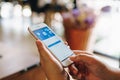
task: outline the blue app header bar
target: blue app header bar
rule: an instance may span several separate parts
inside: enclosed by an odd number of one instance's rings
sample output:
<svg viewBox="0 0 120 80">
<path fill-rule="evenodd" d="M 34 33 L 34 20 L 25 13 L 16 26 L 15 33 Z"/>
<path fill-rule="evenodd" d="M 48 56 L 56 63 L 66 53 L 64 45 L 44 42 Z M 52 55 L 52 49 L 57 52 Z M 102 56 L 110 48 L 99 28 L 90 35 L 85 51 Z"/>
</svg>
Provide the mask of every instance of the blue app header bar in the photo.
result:
<svg viewBox="0 0 120 80">
<path fill-rule="evenodd" d="M 33 31 L 36 36 L 41 40 L 45 40 L 54 36 L 56 35 L 47 27 L 43 27 L 45 28 L 41 28 L 37 30 Z"/>
</svg>

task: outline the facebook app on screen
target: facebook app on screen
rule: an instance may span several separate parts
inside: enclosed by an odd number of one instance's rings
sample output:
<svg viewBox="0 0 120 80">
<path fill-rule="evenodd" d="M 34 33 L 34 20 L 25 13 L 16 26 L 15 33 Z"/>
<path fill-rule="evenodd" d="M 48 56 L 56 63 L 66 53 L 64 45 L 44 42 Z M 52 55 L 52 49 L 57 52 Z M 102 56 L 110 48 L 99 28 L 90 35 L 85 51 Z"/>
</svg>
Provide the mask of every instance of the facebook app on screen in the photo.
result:
<svg viewBox="0 0 120 80">
<path fill-rule="evenodd" d="M 44 43 L 52 53 L 54 53 L 55 56 L 61 61 L 62 61 L 69 56 L 72 55 L 72 51 L 69 49 L 68 48 L 65 44 L 64 46 L 64 43 L 60 40 L 61 39 L 57 37 L 59 36 L 55 36 L 55 35 L 48 27 L 45 27 L 41 28 L 37 30 L 33 31 L 36 36 L 41 40 L 43 41 L 41 42 L 45 42 Z"/>
</svg>

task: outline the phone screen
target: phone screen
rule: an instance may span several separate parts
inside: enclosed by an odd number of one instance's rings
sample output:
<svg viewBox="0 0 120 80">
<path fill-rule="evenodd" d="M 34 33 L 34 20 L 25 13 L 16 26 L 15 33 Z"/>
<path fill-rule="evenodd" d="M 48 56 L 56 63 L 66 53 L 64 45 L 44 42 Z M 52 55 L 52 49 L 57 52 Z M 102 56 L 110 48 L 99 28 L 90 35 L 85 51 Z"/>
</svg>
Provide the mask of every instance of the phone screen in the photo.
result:
<svg viewBox="0 0 120 80">
<path fill-rule="evenodd" d="M 51 32 L 51 28 L 50 30 L 47 26 L 42 28 L 41 28 L 33 31 L 34 34 L 43 42 L 54 55 L 61 61 L 63 61 L 73 54 L 73 52 L 66 46 L 68 45 L 65 45 L 63 41 L 52 31 Z"/>
</svg>

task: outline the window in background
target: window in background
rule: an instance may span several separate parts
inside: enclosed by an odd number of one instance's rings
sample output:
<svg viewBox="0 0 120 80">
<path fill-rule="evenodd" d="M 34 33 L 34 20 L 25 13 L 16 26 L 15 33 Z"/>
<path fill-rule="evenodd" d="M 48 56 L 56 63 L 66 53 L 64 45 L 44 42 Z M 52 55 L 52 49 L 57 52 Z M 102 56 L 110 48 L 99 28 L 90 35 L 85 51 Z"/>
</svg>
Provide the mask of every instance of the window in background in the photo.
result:
<svg viewBox="0 0 120 80">
<path fill-rule="evenodd" d="M 85 3 L 89 6 L 95 9 L 96 13 L 100 15 L 98 15 L 98 20 L 96 26 L 97 41 L 95 47 L 95 52 L 102 53 L 100 54 L 106 55 L 113 58 L 118 59 L 120 56 L 120 35 L 119 37 L 120 31 L 119 32 L 120 28 L 120 21 L 119 23 L 120 19 L 120 1 L 118 0 L 93 0 L 95 1 L 91 0 L 79 0 L 80 2 Z"/>
</svg>

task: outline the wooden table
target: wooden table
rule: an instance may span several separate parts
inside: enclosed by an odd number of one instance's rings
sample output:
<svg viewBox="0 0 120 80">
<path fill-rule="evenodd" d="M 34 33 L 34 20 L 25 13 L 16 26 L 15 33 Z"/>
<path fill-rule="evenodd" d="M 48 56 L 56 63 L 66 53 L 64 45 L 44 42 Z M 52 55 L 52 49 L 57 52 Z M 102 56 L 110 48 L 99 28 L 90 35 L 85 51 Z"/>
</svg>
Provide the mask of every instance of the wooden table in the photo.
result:
<svg viewBox="0 0 120 80">
<path fill-rule="evenodd" d="M 38 65 L 40 62 L 39 55 L 36 46 L 35 41 L 29 33 L 28 34 L 27 27 L 28 25 L 25 24 L 29 24 L 28 20 L 22 21 L 21 17 L 20 19 L 1 19 L 0 30 L 0 62 L 0 80 L 46 80 L 45 75 L 41 69 L 40 65 L 35 67 L 31 68 L 31 66 Z M 25 70 L 30 69 L 27 71 Z"/>
</svg>

